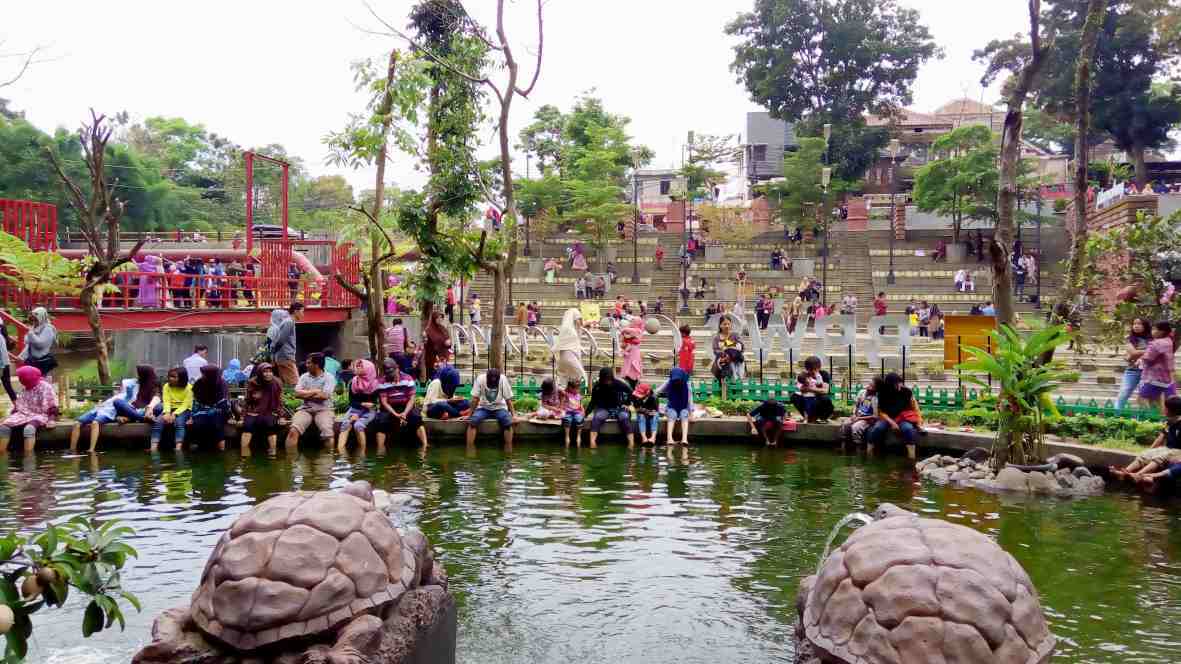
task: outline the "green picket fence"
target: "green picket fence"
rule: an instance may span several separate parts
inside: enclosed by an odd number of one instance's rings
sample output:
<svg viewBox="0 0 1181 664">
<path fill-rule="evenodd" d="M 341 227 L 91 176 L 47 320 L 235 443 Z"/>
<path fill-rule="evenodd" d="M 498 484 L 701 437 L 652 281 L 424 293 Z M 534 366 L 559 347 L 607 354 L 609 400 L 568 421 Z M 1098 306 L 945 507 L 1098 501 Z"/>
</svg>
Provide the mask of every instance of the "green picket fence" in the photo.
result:
<svg viewBox="0 0 1181 664">
<path fill-rule="evenodd" d="M 1162 419 L 1158 412 L 1152 409 L 1126 408 L 1121 411 L 1116 409 L 1112 400 L 1105 400 L 1101 403 L 1094 399 L 1077 398 L 1071 403 L 1060 395 L 1055 401 L 1055 406 L 1064 415 L 1091 415 L 1127 418 L 1144 421 L 1158 421 Z M 763 401 L 769 399 L 786 401 L 798 390 L 794 381 L 763 382 L 752 379 L 728 382 L 727 387 L 728 398 L 734 400 Z M 980 396 L 981 392 L 976 387 L 962 391 L 943 388 L 937 390 L 929 386 L 915 388 L 915 395 L 921 408 L 926 411 L 960 411 Z M 71 389 L 73 399 L 94 402 L 104 400 L 114 393 L 114 387 L 87 385 Z M 693 398 L 697 402 L 721 397 L 721 384 L 714 380 L 699 380 L 692 383 Z M 531 376 L 513 381 L 514 391 L 518 396 L 538 396 L 542 380 Z M 859 384 L 851 388 L 838 384 L 832 386 L 832 400 L 852 404 L 861 388 Z M 462 396 L 470 396 L 471 385 L 461 385 L 456 392 Z M 417 391 L 419 396 L 425 396 L 426 388 L 420 385 Z M 238 396 L 239 390 L 232 390 L 231 396 Z"/>
</svg>

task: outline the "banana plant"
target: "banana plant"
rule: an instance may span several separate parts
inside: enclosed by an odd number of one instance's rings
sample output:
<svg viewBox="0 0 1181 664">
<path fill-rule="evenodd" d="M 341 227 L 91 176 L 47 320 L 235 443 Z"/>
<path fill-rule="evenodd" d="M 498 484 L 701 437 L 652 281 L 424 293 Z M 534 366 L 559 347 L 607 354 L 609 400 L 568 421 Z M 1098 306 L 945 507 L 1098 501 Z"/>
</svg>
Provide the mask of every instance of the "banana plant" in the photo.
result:
<svg viewBox="0 0 1181 664">
<path fill-rule="evenodd" d="M 964 415 L 986 416 L 996 414 L 998 427 L 992 455 L 994 468 L 999 469 L 1007 463 L 1034 464 L 1042 462 L 1046 456 L 1044 439 L 1048 415 L 1056 418 L 1051 395 L 1062 383 L 1077 380 L 1078 374 L 1065 368 L 1060 362 L 1042 363 L 1043 354 L 1068 342 L 1071 336 L 1064 326 L 1047 326 L 1030 331 L 1018 331 L 1007 325 L 1001 325 L 999 329 L 990 331 L 992 351 L 970 346 L 964 348 L 973 358 L 956 367 L 966 373 L 965 381 L 985 388 L 985 394 Z M 995 394 L 991 391 L 987 376 L 1000 388 Z"/>
</svg>

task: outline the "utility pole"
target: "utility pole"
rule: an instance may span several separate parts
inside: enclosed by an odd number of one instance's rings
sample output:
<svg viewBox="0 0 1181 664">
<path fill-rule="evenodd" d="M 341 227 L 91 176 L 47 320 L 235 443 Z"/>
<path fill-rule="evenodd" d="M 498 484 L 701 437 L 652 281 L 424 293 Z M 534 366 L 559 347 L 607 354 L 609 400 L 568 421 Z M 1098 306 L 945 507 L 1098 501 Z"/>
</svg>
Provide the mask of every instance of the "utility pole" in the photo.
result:
<svg viewBox="0 0 1181 664">
<path fill-rule="evenodd" d="M 890 251 L 889 262 L 889 270 L 887 276 L 887 284 L 892 285 L 896 284 L 895 265 L 896 205 L 897 173 L 897 159 L 901 146 L 900 139 L 891 139 L 888 151 L 891 160 L 890 185 L 891 210 L 889 228 L 889 247 Z"/>
<path fill-rule="evenodd" d="M 831 178 L 832 169 L 828 166 L 829 158 L 829 142 L 832 130 L 832 124 L 827 123 L 823 125 L 823 135 L 825 142 L 825 148 L 823 158 L 824 167 L 822 173 L 823 195 L 822 199 L 823 203 L 822 214 L 823 246 L 821 257 L 823 261 L 822 270 L 822 292 L 821 301 L 827 310 L 827 294 L 829 287 L 827 276 L 829 257 L 830 205 L 828 199 L 828 189 Z"/>
<path fill-rule="evenodd" d="M 633 226 L 633 267 L 632 284 L 640 284 L 640 277 L 638 265 L 638 238 L 640 218 L 640 202 L 639 197 L 638 174 L 640 163 L 640 155 L 638 150 L 633 150 L 632 154 L 633 168 L 633 203 L 634 207 Z"/>
</svg>

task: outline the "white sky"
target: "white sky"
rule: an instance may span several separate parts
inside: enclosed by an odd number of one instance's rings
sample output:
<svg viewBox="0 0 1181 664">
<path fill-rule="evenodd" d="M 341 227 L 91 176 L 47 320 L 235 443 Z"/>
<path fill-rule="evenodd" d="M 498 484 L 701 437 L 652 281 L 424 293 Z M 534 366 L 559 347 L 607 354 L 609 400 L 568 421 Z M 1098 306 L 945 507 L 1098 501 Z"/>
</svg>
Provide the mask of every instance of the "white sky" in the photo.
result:
<svg viewBox="0 0 1181 664">
<path fill-rule="evenodd" d="M 18 84 L 0 91 L 37 126 L 51 132 L 57 126 L 75 128 L 91 106 L 103 112 L 129 111 L 135 119 L 156 115 L 184 117 L 247 147 L 279 142 L 304 159 L 313 174 L 343 173 L 358 190 L 372 187 L 372 174 L 325 167 L 322 135 L 343 125 L 348 113 L 362 109 L 362 99 L 354 92 L 349 62 L 387 52 L 395 40 L 367 34 L 355 27 L 379 28 L 360 0 L 325 2 L 262 0 L 207 0 L 199 4 L 138 0 L 108 0 L 100 10 L 68 0 L 8 1 L 0 29 L 1 52 L 45 44 L 55 59 L 35 66 Z M 747 110 L 759 110 L 729 70 L 733 52 L 722 26 L 752 5 L 751 0 L 546 0 L 544 68 L 532 98 L 514 106 L 513 138 L 539 104 L 552 103 L 566 111 L 579 93 L 593 87 L 610 111 L 630 116 L 633 137 L 657 151 L 653 167 L 678 165 L 686 132 L 739 133 Z M 915 110 L 928 111 L 959 95 L 980 99 L 980 67 L 971 61 L 971 52 L 994 37 L 1007 37 L 1025 28 L 1025 0 L 1000 0 L 988 3 L 959 0 L 899 0 L 904 5 L 918 8 L 947 57 L 924 66 L 915 88 Z M 536 33 L 530 0 L 511 0 L 507 28 L 527 76 L 531 75 Z M 404 25 L 411 0 L 375 1 L 378 12 L 394 25 Z M 416 185 L 420 178 L 403 158 L 390 169 L 388 178 L 402 185 Z M 470 11 L 480 19 L 491 18 L 496 0 L 466 0 Z M 0 59 L 0 75 L 5 73 L 10 60 Z M 516 169 L 524 172 L 523 155 Z M 996 101 L 991 90 L 984 100 Z"/>
</svg>

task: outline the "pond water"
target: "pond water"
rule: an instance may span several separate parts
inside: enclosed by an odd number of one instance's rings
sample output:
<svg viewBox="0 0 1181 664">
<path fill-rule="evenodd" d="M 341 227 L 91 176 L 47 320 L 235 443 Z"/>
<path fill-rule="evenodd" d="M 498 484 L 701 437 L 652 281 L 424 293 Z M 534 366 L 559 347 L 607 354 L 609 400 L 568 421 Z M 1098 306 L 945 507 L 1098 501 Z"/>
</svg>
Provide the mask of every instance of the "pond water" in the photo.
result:
<svg viewBox="0 0 1181 664">
<path fill-rule="evenodd" d="M 765 450 L 737 446 L 693 447 L 685 458 L 607 445 L 595 451 L 519 445 L 510 453 L 491 447 L 469 452 L 460 446 L 349 457 L 307 451 L 294 458 L 210 453 L 158 456 L 113 450 L 93 460 L 52 454 L 0 460 L 0 531 L 80 514 L 123 519 L 136 528 L 140 557 L 126 573 L 125 585 L 144 600 L 144 613 L 130 615 L 127 632 L 105 632 L 87 641 L 80 636 L 81 605 L 74 601 L 70 613 L 41 612 L 29 661 L 80 664 L 124 662 L 148 637 L 152 618 L 161 610 L 186 603 L 216 538 L 242 511 L 273 494 L 293 488 L 322 489 L 359 477 L 387 490 L 409 492 L 417 498 L 405 517 L 427 532 L 450 576 L 459 607 L 459 659 L 466 664 L 597 662 L 658 664 L 726 661 L 789 662 L 797 582 L 815 568 L 829 530 L 843 515 L 887 501 L 973 527 L 994 537 L 1024 565 L 1039 590 L 1060 646 L 1059 662 L 1175 662 L 1181 642 L 1181 508 L 1122 493 L 1074 501 L 1017 499 L 923 485 L 899 458 L 869 460 L 817 450 Z"/>
</svg>

